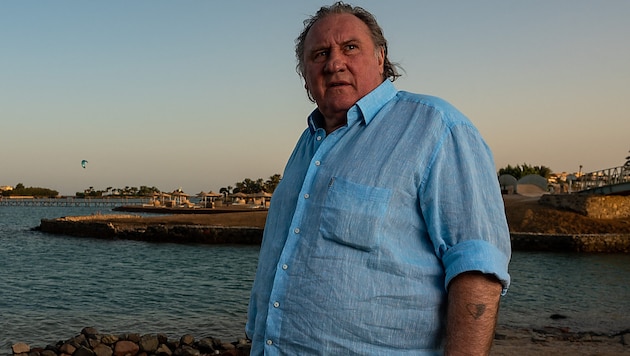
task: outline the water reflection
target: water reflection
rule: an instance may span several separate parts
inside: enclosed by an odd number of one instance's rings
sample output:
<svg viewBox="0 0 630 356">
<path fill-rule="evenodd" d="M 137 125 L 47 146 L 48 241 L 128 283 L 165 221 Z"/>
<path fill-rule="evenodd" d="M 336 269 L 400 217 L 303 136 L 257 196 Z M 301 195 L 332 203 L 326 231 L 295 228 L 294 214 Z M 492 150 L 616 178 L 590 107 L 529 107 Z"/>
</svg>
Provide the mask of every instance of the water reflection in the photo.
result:
<svg viewBox="0 0 630 356">
<path fill-rule="evenodd" d="M 594 254 L 523 252 L 514 252 L 510 267 L 512 279 L 512 285 L 509 292 L 503 299 L 499 320 L 500 324 L 523 327 L 541 327 L 545 326 L 568 327 L 575 331 L 616 332 L 630 327 L 630 287 L 627 280 L 630 275 L 630 256 L 621 254 Z M 553 314 L 559 314 L 567 317 L 553 320 L 549 317 Z"/>
</svg>

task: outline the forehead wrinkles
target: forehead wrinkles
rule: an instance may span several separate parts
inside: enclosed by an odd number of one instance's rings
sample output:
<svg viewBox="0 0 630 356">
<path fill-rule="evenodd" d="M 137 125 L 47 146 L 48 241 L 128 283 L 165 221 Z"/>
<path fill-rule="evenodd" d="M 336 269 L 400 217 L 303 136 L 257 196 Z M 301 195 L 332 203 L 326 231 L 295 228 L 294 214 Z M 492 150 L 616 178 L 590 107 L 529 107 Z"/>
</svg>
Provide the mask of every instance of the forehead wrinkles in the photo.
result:
<svg viewBox="0 0 630 356">
<path fill-rule="evenodd" d="M 355 42 L 371 41 L 369 30 L 365 24 L 360 19 L 353 15 L 349 14 L 334 14 L 323 18 L 314 23 L 310 30 L 309 30 L 305 39 L 305 52 L 309 52 L 315 50 L 329 48 L 335 45 L 346 44 L 350 42 Z"/>
</svg>

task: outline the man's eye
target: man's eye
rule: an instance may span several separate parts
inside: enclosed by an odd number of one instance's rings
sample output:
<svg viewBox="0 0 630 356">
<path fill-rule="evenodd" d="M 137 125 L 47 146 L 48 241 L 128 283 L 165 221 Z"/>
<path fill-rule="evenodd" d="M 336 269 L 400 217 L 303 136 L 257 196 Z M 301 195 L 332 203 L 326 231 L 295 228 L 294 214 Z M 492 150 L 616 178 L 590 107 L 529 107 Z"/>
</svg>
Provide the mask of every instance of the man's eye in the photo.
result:
<svg viewBox="0 0 630 356">
<path fill-rule="evenodd" d="M 350 44 L 346 46 L 346 49 L 349 50 L 353 50 L 357 48 L 357 46 L 352 44 Z"/>
<path fill-rule="evenodd" d="M 318 51 L 320 52 L 316 52 L 313 57 L 315 61 L 321 61 L 326 59 L 329 53 L 328 51 Z"/>
</svg>

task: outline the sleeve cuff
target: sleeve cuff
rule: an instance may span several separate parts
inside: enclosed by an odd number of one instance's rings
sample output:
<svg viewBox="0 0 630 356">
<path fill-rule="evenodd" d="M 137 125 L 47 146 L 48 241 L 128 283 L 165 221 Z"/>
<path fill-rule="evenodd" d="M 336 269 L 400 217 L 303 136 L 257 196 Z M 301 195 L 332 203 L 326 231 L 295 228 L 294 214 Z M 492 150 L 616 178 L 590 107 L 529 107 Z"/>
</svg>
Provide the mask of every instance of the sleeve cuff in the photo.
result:
<svg viewBox="0 0 630 356">
<path fill-rule="evenodd" d="M 445 252 L 442 259 L 446 274 L 444 287 L 447 288 L 451 280 L 458 275 L 465 272 L 476 271 L 486 274 L 491 274 L 496 276 L 502 284 L 503 288 L 501 295 L 506 294 L 510 284 L 510 278 L 508 271 L 509 255 L 507 255 L 493 245 L 483 240 L 469 240 L 454 246 Z"/>
</svg>

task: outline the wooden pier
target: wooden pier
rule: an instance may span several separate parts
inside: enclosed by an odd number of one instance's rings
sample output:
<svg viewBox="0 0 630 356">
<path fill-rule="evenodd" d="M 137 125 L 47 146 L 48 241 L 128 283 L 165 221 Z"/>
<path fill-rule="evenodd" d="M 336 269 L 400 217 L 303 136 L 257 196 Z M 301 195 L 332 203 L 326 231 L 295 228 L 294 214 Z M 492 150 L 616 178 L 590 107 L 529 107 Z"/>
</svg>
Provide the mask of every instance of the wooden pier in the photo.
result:
<svg viewBox="0 0 630 356">
<path fill-rule="evenodd" d="M 148 198 L 144 199 L 134 198 L 104 198 L 100 199 L 92 198 L 34 198 L 30 197 L 26 198 L 6 197 L 2 197 L 0 200 L 0 206 L 27 207 L 113 207 L 127 205 L 131 205 L 147 203 L 150 199 Z"/>
</svg>

